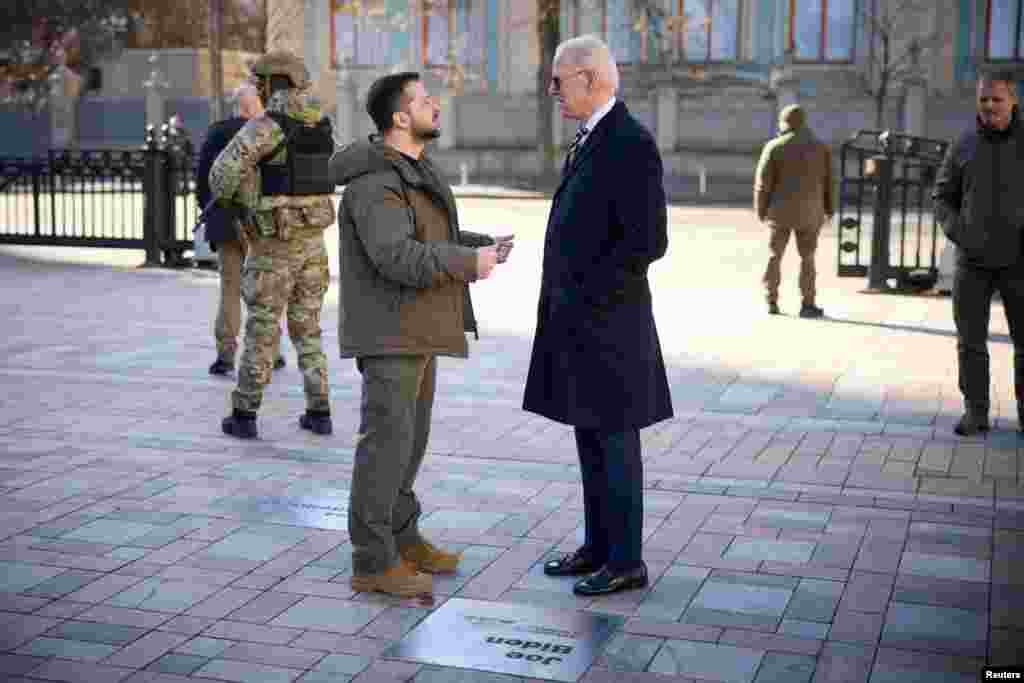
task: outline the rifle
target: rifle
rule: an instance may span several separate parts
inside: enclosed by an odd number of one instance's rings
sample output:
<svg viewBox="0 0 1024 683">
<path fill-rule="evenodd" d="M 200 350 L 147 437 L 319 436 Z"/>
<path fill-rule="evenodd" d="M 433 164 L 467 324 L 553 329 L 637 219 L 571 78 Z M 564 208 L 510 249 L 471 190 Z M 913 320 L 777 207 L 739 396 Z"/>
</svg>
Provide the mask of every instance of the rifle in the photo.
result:
<svg viewBox="0 0 1024 683">
<path fill-rule="evenodd" d="M 226 213 L 221 219 L 225 221 L 234 221 L 243 224 L 250 220 L 252 213 L 250 209 L 236 204 L 225 206 L 217 203 L 217 199 L 211 199 L 201 211 L 197 217 L 195 225 L 193 227 L 193 234 L 201 225 L 209 223 L 210 219 L 220 212 Z"/>
</svg>

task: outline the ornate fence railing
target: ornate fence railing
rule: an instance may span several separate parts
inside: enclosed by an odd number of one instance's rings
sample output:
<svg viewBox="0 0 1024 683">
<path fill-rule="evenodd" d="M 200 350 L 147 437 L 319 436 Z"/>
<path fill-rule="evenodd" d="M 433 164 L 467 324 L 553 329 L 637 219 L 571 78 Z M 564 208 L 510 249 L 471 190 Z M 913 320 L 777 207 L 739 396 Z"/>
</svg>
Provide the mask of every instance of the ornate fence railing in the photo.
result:
<svg viewBox="0 0 1024 683">
<path fill-rule="evenodd" d="M 146 144 L 139 150 L 52 150 L 44 158 L 0 158 L 0 244 L 107 247 L 112 248 L 145 249 L 147 265 L 171 265 L 179 262 L 184 251 L 192 249 L 192 228 L 197 217 L 194 159 L 189 147 L 167 131 L 166 126 L 159 136 L 153 128 L 148 131 Z"/>
</svg>

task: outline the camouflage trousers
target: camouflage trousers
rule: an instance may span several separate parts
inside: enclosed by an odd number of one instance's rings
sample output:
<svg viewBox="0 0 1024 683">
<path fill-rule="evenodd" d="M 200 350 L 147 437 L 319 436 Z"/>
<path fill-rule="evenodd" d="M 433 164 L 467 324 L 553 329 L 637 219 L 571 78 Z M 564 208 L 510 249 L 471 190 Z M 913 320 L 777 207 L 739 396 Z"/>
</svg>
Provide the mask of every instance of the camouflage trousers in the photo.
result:
<svg viewBox="0 0 1024 683">
<path fill-rule="evenodd" d="M 326 357 L 322 350 L 320 320 L 322 304 L 328 287 L 329 275 L 327 253 L 322 229 L 291 230 L 289 238 L 284 240 L 273 237 L 256 237 L 250 240 L 241 286 L 242 296 L 248 309 L 243 352 L 238 372 L 238 384 L 232 396 L 234 410 L 255 414 L 261 405 L 264 388 L 271 378 L 278 322 L 286 311 L 288 333 L 297 354 L 298 369 L 302 372 L 307 411 L 329 412 L 329 393 Z"/>
<path fill-rule="evenodd" d="M 247 242 L 243 240 L 233 240 L 220 243 L 217 248 L 220 276 L 220 299 L 214 325 L 214 334 L 218 358 L 234 366 L 239 332 L 241 325 L 241 283 L 244 259 L 247 251 Z M 280 357 L 280 330 L 277 328 L 274 358 Z"/>
</svg>

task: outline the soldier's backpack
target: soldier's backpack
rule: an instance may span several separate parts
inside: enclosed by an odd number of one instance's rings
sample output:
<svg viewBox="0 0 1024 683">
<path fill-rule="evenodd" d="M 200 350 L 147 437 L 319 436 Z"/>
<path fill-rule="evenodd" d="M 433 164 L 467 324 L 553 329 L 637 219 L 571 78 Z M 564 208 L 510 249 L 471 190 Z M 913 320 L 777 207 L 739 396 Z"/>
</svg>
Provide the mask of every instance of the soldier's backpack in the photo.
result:
<svg viewBox="0 0 1024 683">
<path fill-rule="evenodd" d="M 261 190 L 263 195 L 304 195 L 333 194 L 335 187 L 329 169 L 329 162 L 334 150 L 334 142 L 330 120 L 324 116 L 315 126 L 309 126 L 277 112 L 266 112 L 279 125 L 284 133 L 284 139 L 260 162 L 261 178 Z M 285 163 L 271 163 L 283 147 L 286 151 Z"/>
</svg>

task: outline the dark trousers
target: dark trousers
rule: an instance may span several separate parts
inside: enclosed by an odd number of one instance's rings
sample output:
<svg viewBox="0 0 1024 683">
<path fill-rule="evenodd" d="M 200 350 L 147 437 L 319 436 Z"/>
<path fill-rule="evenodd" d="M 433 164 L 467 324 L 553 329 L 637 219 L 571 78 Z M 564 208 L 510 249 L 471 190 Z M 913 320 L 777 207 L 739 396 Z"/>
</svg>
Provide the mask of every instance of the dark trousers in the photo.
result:
<svg viewBox="0 0 1024 683">
<path fill-rule="evenodd" d="M 359 432 L 356 446 L 350 494 L 348 526 L 352 548 L 354 574 L 374 574 L 386 571 L 398 563 L 400 549 L 423 541 L 417 526 L 421 508 L 413 488 L 428 442 L 436 380 L 436 359 L 432 356 L 380 356 L 357 358 L 357 367 L 362 375 L 362 394 Z"/>
<path fill-rule="evenodd" d="M 580 462 L 584 497 L 585 521 L 585 546 L 590 556 L 599 564 L 605 564 L 613 571 L 626 571 L 638 567 L 642 563 L 643 475 L 639 430 L 633 429 L 621 432 L 610 432 L 576 427 L 575 435 Z"/>
<path fill-rule="evenodd" d="M 1001 268 L 984 268 L 965 263 L 961 258 L 955 273 L 953 296 L 953 309 L 958 338 L 959 386 L 966 406 L 971 410 L 987 413 L 990 405 L 990 361 L 987 343 L 989 329 L 991 300 L 995 291 L 1000 293 L 1014 349 L 1014 368 L 1015 394 L 1018 402 L 1024 401 L 1024 264 Z"/>
</svg>

